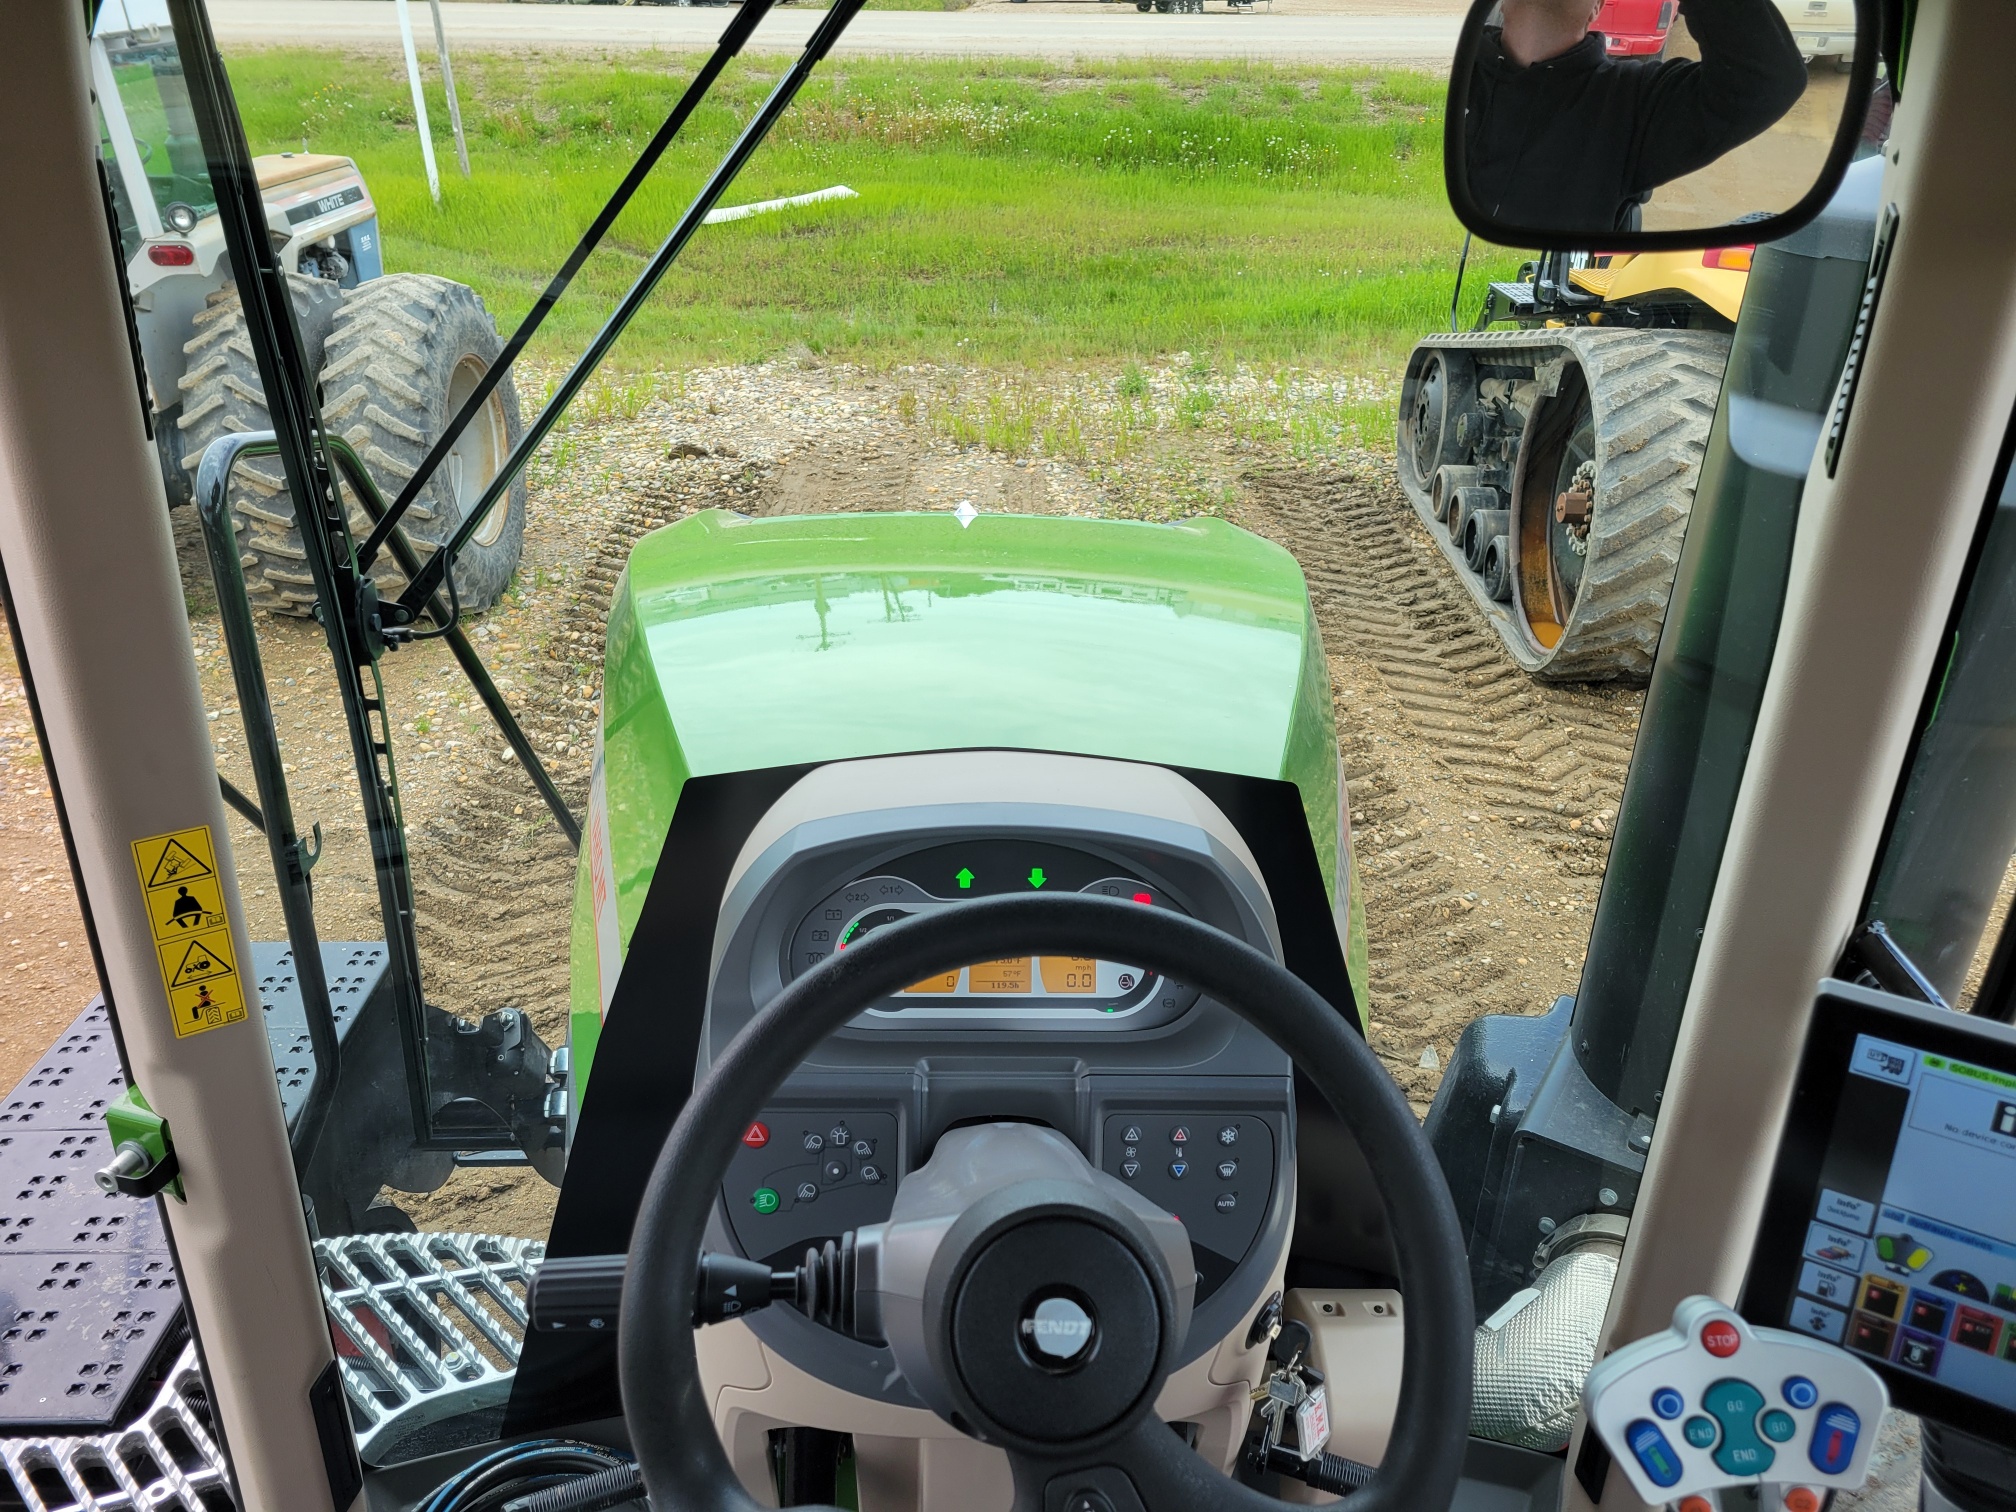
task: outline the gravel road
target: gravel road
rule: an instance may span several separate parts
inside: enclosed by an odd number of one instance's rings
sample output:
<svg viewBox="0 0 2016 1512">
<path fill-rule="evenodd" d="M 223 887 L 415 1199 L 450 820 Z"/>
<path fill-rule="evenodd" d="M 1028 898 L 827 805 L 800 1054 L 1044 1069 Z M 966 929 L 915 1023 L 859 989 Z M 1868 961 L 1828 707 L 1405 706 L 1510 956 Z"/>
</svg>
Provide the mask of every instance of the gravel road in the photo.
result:
<svg viewBox="0 0 2016 1512">
<path fill-rule="evenodd" d="M 1167 15 L 1136 12 L 1131 5 L 989 5 L 956 12 L 866 11 L 855 19 L 836 51 L 868 55 L 1222 59 L 1263 59 L 1301 63 L 1404 62 L 1443 69 L 1453 52 L 1462 8 L 1443 1 L 1434 5 L 1382 7 L 1397 14 L 1292 10 Z M 451 49 L 691 50 L 712 47 L 728 21 L 728 11 L 713 7 L 556 6 L 461 2 L 445 11 Z M 225 48 L 250 45 L 397 46 L 399 33 L 390 0 L 211 0 L 209 9 L 217 36 Z M 822 11 L 794 8 L 773 10 L 757 29 L 752 51 L 798 51 L 821 20 Z"/>
</svg>

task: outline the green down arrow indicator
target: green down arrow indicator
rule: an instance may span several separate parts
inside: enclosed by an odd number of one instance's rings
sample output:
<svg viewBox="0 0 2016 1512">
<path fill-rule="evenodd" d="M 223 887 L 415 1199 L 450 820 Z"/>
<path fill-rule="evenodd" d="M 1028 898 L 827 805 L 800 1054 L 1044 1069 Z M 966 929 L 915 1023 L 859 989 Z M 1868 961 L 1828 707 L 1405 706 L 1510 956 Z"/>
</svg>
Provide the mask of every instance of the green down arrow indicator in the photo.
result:
<svg viewBox="0 0 2016 1512">
<path fill-rule="evenodd" d="M 1041 888 L 1047 880 L 1043 869 L 1039 866 L 1032 868 L 1028 878 L 1029 885 L 1033 888 Z"/>
<path fill-rule="evenodd" d="M 968 868 L 961 868 L 954 876 L 960 889 L 969 890 L 974 880 L 974 873 Z"/>
</svg>

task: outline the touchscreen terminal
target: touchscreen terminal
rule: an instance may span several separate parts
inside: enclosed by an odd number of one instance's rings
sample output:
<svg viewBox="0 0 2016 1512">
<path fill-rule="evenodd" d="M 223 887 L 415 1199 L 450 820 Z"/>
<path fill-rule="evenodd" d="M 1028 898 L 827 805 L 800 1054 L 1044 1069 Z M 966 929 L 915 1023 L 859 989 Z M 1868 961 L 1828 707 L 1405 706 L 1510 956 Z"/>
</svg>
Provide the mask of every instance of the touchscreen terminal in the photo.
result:
<svg viewBox="0 0 2016 1512">
<path fill-rule="evenodd" d="M 1898 1405 L 1965 1431 L 2001 1437 L 2016 1434 L 2016 1033 L 2001 1025 L 1831 982 L 1821 994 L 1797 1078 L 1741 1310 L 1754 1323 L 1793 1329 L 1852 1351 L 1882 1372 Z"/>
</svg>

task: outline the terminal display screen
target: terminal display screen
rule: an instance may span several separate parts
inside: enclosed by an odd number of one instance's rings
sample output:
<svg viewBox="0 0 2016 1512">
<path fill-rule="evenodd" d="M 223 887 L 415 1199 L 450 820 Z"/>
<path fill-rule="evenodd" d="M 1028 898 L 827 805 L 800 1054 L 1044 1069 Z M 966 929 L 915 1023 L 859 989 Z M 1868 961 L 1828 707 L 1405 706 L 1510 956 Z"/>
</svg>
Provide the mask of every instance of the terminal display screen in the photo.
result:
<svg viewBox="0 0 2016 1512">
<path fill-rule="evenodd" d="M 1880 1367 L 1901 1405 L 1962 1428 L 2016 1425 L 2016 1034 L 1960 1015 L 1885 1004 L 1878 994 L 1837 995 L 1824 994 L 1804 1060 L 1743 1311 L 1756 1322 L 1795 1329 L 1841 1347 Z"/>
</svg>

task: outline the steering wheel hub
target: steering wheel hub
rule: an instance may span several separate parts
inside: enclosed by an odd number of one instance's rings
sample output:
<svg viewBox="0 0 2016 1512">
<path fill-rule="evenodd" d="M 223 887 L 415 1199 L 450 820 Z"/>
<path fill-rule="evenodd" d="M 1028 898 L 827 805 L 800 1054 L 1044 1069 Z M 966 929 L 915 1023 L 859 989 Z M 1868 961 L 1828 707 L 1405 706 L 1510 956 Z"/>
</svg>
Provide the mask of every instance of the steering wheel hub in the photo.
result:
<svg viewBox="0 0 2016 1512">
<path fill-rule="evenodd" d="M 974 1206 L 943 1234 L 924 1293 L 925 1328 L 931 1359 L 906 1359 L 902 1327 L 890 1327 L 892 1348 L 913 1383 L 939 1386 L 948 1418 L 983 1439 L 1046 1453 L 1094 1444 L 1131 1425 L 1150 1409 L 1183 1337 L 1177 1319 L 1188 1312 L 1188 1291 L 1180 1299 L 1171 1274 L 1170 1251 L 1188 1261 L 1187 1239 L 1152 1232 L 1153 1217 L 1133 1213 L 1134 1195 L 1089 1164 L 1055 1132 L 1018 1125 L 999 1125 L 952 1135 L 980 1134 L 995 1153 L 1014 1163 L 1013 1147 L 1026 1145 L 1027 1156 L 1080 1168 L 1068 1175 L 1004 1187 Z M 884 1262 L 885 1320 L 900 1306 L 901 1282 Z"/>
<path fill-rule="evenodd" d="M 1025 1305 L 1019 1330 L 1026 1358 L 1039 1367 L 1055 1371 L 1071 1371 L 1088 1358 L 1096 1340 L 1097 1324 L 1089 1302 L 1069 1291 L 1046 1287 Z"/>
</svg>

